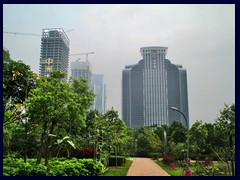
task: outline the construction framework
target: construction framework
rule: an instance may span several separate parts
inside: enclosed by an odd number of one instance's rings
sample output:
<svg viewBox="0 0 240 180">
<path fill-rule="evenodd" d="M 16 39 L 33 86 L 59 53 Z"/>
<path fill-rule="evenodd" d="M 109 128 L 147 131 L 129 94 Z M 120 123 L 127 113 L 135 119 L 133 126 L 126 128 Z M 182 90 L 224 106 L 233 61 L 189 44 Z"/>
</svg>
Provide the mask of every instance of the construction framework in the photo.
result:
<svg viewBox="0 0 240 180">
<path fill-rule="evenodd" d="M 50 73 L 54 70 L 60 70 L 66 73 L 67 74 L 68 73 L 69 55 L 69 39 L 68 37 L 62 28 L 49 28 L 47 29 L 43 29 L 42 32 L 41 44 L 40 65 L 40 73 L 39 71 L 40 76 L 49 76 Z M 66 78 L 67 80 L 67 75 Z"/>
</svg>

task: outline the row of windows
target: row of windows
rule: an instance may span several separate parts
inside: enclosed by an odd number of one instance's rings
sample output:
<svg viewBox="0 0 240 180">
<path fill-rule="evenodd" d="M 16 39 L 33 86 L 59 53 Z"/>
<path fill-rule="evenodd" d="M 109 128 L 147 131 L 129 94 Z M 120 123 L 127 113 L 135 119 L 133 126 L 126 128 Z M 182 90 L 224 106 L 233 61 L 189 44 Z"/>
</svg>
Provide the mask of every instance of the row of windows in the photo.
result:
<svg viewBox="0 0 240 180">
<path fill-rule="evenodd" d="M 150 52 L 153 53 L 161 52 L 165 52 L 165 48 L 164 50 L 162 49 L 157 49 L 159 50 L 154 49 L 156 50 L 150 49 L 152 50 L 149 49 L 147 50 L 143 50 L 144 53 Z"/>
</svg>

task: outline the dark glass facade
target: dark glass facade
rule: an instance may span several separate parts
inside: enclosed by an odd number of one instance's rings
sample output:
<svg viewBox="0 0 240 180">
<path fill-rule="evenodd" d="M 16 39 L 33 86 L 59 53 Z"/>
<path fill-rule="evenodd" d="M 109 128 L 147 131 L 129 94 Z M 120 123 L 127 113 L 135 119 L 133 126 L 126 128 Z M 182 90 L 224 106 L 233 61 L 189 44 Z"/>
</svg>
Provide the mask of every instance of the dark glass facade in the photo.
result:
<svg viewBox="0 0 240 180">
<path fill-rule="evenodd" d="M 186 70 L 180 65 L 175 65 L 165 58 L 168 48 L 156 46 L 157 47 L 145 47 L 141 48 L 141 53 L 143 58 L 138 64 L 125 66 L 125 68 L 122 72 L 122 117 L 123 119 L 129 127 L 134 128 L 145 126 L 171 124 L 175 121 L 181 121 L 185 126 L 186 124 L 180 113 L 170 110 L 170 107 L 175 107 L 182 111 L 188 119 L 188 106 L 187 79 Z"/>
</svg>

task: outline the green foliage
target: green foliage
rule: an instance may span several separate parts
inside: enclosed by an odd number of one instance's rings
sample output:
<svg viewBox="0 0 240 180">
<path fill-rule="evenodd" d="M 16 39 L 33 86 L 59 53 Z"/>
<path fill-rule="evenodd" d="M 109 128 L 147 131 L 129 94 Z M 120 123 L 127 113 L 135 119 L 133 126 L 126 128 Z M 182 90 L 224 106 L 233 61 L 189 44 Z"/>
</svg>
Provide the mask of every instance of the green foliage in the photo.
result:
<svg viewBox="0 0 240 180">
<path fill-rule="evenodd" d="M 100 157 L 101 162 L 105 163 L 104 164 L 104 165 L 108 165 L 108 160 L 110 152 L 114 152 L 114 154 L 120 154 L 122 149 L 124 148 L 126 141 L 127 143 L 128 134 L 128 130 L 126 124 L 120 119 L 119 118 L 118 112 L 113 109 L 109 110 L 104 114 L 101 114 L 95 110 L 95 111 L 91 110 L 87 115 L 86 122 L 86 126 L 82 132 L 83 132 L 83 137 L 85 137 L 85 139 L 82 144 L 84 144 L 81 146 L 90 147 L 95 147 L 93 148 L 99 151 L 97 154 L 95 151 L 95 158 L 96 156 Z"/>
<path fill-rule="evenodd" d="M 159 157 L 163 157 L 163 153 L 155 152 L 151 153 L 149 153 L 149 157 L 154 159 L 158 159 Z"/>
<path fill-rule="evenodd" d="M 171 141 L 175 143 L 182 143 L 186 142 L 187 138 L 187 128 L 183 126 L 183 124 L 182 123 L 178 121 L 174 121 L 171 125 L 169 129 L 169 133 L 170 137 L 169 136 L 169 141 Z"/>
<path fill-rule="evenodd" d="M 85 127 L 85 118 L 87 109 L 90 107 L 93 97 L 87 86 L 85 81 L 80 81 L 74 80 L 72 84 L 68 84 L 64 79 L 65 74 L 60 71 L 53 71 L 49 77 L 41 77 L 37 82 L 37 88 L 32 90 L 29 95 L 25 103 L 27 107 L 26 116 L 30 119 L 28 123 L 32 125 L 38 124 L 38 128 L 34 130 L 37 131 L 40 136 L 40 146 L 39 150 L 38 163 L 40 163 L 41 158 L 45 152 L 45 163 L 47 166 L 47 160 L 51 153 L 57 151 L 52 145 L 55 143 L 60 145 L 60 139 L 69 136 L 72 138 L 78 137 L 82 128 Z M 65 140 L 63 145 L 68 145 L 72 146 L 74 142 L 69 140 Z M 49 134 L 53 134 L 57 136 L 55 137 L 49 136 Z"/>
<path fill-rule="evenodd" d="M 35 161 L 30 159 L 25 163 L 24 164 L 24 160 L 20 158 L 21 159 L 4 158 L 3 161 L 3 175 L 6 176 L 45 176 L 47 167 L 42 164 L 36 165 Z"/>
<path fill-rule="evenodd" d="M 186 156 L 186 144 L 184 143 L 178 143 L 176 144 L 174 143 L 171 148 L 171 153 L 174 154 L 174 158 L 176 161 L 183 160 L 184 160 L 184 159 Z"/>
<path fill-rule="evenodd" d="M 119 166 L 117 167 L 113 166 L 108 168 L 108 170 L 103 174 L 101 175 L 104 176 L 126 176 L 128 172 L 130 165 L 131 167 L 132 161 L 128 160 L 127 159 L 125 164 L 126 165 L 124 165 L 120 167 Z"/>
<path fill-rule="evenodd" d="M 171 176 L 183 176 L 184 169 L 182 168 L 184 167 L 177 166 L 179 167 L 173 168 L 169 168 L 169 165 L 162 163 L 164 162 L 159 161 L 155 162 L 161 167 L 164 169 L 162 170 L 164 170 Z"/>
<path fill-rule="evenodd" d="M 22 103 L 25 99 L 26 98 L 25 94 L 29 92 L 34 86 L 37 75 L 33 73 L 30 69 L 30 66 L 29 66 L 25 64 L 21 61 L 15 61 L 10 58 L 10 54 L 4 50 L 3 51 L 3 73 L 4 77 L 3 82 L 4 92 L 3 90 L 4 100 L 4 104 L 6 104 L 10 98 L 12 103 Z"/>
<path fill-rule="evenodd" d="M 197 155 L 196 157 L 198 161 L 200 155 L 203 155 L 207 148 L 206 146 L 206 143 L 208 135 L 208 131 L 206 126 L 204 126 L 202 121 L 201 120 L 197 120 L 192 126 L 189 133 L 190 137 L 190 143 L 193 148 L 192 149 L 192 153 Z"/>
<path fill-rule="evenodd" d="M 30 139 L 34 138 L 34 135 L 30 134 L 27 127 L 25 122 L 27 121 L 26 117 L 23 115 L 26 108 L 23 104 L 27 97 L 30 91 L 36 87 L 37 74 L 33 73 L 28 65 L 25 64 L 21 61 L 15 61 L 10 58 L 10 54 L 3 50 L 3 100 L 4 116 L 3 121 L 4 129 L 3 127 L 4 139 L 3 143 L 4 149 L 4 155 L 8 155 L 14 151 L 19 151 L 18 153 L 26 157 L 26 155 L 32 156 L 35 151 L 30 147 L 34 147 L 36 141 Z"/>
<path fill-rule="evenodd" d="M 69 136 L 65 136 L 61 139 L 57 139 L 55 143 L 54 144 L 55 146 L 56 144 L 59 148 L 56 156 L 58 156 L 59 153 L 61 149 L 65 149 L 67 152 L 67 157 L 70 157 L 70 149 L 72 148 L 76 149 L 75 145 Z M 57 137 L 56 136 L 56 135 L 49 134 L 49 136 Z"/>
<path fill-rule="evenodd" d="M 34 73 L 30 70 L 30 66 L 29 66 L 25 64 L 21 61 L 15 61 L 10 58 L 10 54 L 4 50 L 3 51 L 3 101 L 4 113 L 10 109 L 12 113 L 18 110 L 20 106 L 16 106 L 23 103 L 31 89 L 34 89 L 37 76 L 38 75 Z M 13 116 L 8 117 L 4 116 L 4 123 L 6 123 L 10 121 Z"/>
<path fill-rule="evenodd" d="M 168 152 L 169 153 L 165 154 L 162 160 L 162 164 L 163 163 L 166 165 L 170 165 L 168 164 L 174 163 L 175 159 L 174 155 Z"/>
<path fill-rule="evenodd" d="M 46 176 L 44 175 L 53 176 L 96 176 L 104 172 L 105 170 L 104 165 L 100 162 L 98 162 L 92 159 L 83 159 L 79 160 L 75 158 L 67 160 L 68 159 L 62 158 L 55 158 L 50 160 L 48 169 L 47 171 L 47 167 L 42 164 L 36 165 L 36 163 L 34 159 L 28 159 L 26 163 L 25 164 L 23 159 L 17 159 L 5 158 L 3 161 L 4 165 L 3 170 L 4 176 Z"/>
<path fill-rule="evenodd" d="M 205 166 L 201 166 L 201 167 L 202 168 L 198 169 L 197 174 L 200 176 L 215 176 L 224 175 L 224 172 L 220 171 L 222 170 L 220 169 L 219 168 L 214 166 L 215 165 L 209 165 Z"/>
<path fill-rule="evenodd" d="M 215 123 L 215 133 L 218 138 L 221 142 L 217 147 L 211 148 L 221 161 L 226 163 L 229 171 L 229 173 L 231 169 L 231 175 L 234 176 L 235 174 L 235 125 L 235 105 L 233 104 L 229 105 L 225 104 L 223 109 L 220 110 L 220 114 L 217 119 Z M 231 161 L 231 166 L 230 168 L 229 161 Z"/>
<path fill-rule="evenodd" d="M 101 152 L 101 156 L 100 160 L 102 164 L 106 167 L 109 165 L 109 161 L 110 153 L 107 151 L 103 151 Z"/>
<path fill-rule="evenodd" d="M 159 152 L 159 151 L 161 144 L 161 142 L 158 136 L 154 132 L 152 127 L 144 127 L 137 129 L 137 131 L 135 133 L 136 151 L 136 155 L 139 156 L 144 157 L 148 157 L 151 155 L 149 154 L 155 152 Z"/>
<path fill-rule="evenodd" d="M 109 166 L 116 166 L 116 157 L 117 159 L 117 166 L 123 166 L 126 162 L 126 158 L 122 156 L 116 156 L 118 157 L 112 156 L 110 156 L 109 159 Z"/>
</svg>

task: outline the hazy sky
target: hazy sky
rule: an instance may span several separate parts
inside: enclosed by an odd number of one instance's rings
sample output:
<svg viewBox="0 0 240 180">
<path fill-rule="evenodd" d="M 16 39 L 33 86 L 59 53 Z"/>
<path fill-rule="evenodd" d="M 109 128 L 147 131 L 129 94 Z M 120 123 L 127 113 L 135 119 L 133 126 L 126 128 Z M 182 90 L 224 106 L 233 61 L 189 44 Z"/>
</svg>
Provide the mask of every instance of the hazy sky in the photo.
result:
<svg viewBox="0 0 240 180">
<path fill-rule="evenodd" d="M 121 81 L 122 69 L 127 65 L 138 63 L 141 58 L 140 48 L 146 46 L 164 46 L 168 47 L 168 53 L 166 57 L 174 64 L 180 64 L 187 69 L 190 124 L 193 124 L 197 120 L 213 123 L 225 103 L 235 103 L 235 5 L 228 4 L 186 5 L 161 4 L 147 5 L 128 4 L 114 5 L 99 5 L 76 4 L 68 5 L 64 4 L 60 5 L 37 5 L 21 4 L 17 5 L 5 4 L 3 7 L 3 31 L 12 32 L 41 34 L 43 28 L 62 28 L 66 31 L 73 29 L 67 33 L 70 40 L 70 54 L 89 52 L 95 52 L 95 54 L 88 56 L 93 68 L 93 73 L 97 73 L 104 74 L 107 87 L 107 108 L 113 107 L 121 113 Z M 12 60 L 22 60 L 31 67 L 34 72 L 39 73 L 40 45 L 40 36 L 15 35 L 3 33 L 3 44 L 10 52 Z M 86 56 L 69 56 L 70 63 L 81 57 L 84 61 Z"/>
</svg>

